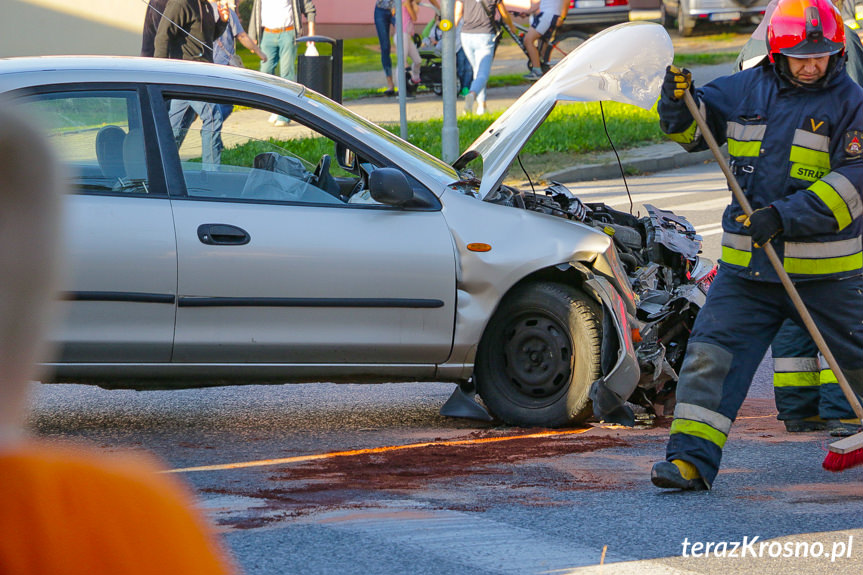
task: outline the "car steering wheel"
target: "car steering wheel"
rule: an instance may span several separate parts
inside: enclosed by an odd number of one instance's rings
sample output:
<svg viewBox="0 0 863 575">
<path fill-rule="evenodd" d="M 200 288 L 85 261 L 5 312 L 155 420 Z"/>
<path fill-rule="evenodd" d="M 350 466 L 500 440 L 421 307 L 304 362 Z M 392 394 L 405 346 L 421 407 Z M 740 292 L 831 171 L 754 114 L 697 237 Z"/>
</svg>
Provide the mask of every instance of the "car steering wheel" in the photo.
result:
<svg viewBox="0 0 863 575">
<path fill-rule="evenodd" d="M 324 154 L 321 158 L 314 172 L 315 181 L 315 185 L 322 189 L 326 189 L 321 185 L 323 184 L 322 179 L 325 175 L 329 173 L 331 161 L 331 158 L 329 154 Z"/>
</svg>

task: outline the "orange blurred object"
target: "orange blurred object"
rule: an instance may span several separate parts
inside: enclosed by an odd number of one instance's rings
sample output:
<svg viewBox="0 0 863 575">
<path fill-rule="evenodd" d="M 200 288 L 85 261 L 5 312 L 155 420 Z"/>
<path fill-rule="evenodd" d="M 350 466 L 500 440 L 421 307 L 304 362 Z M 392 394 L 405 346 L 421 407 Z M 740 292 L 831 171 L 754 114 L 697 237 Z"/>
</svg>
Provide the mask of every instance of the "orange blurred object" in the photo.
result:
<svg viewBox="0 0 863 575">
<path fill-rule="evenodd" d="M 192 498 L 175 478 L 158 474 L 159 468 L 147 458 L 137 455 L 104 454 L 90 450 L 60 447 L 33 442 L 0 447 L 0 571 L 5 575 L 86 575 L 99 574 L 150 575 L 174 573 L 189 575 L 237 573 L 236 569 L 220 548 L 214 535 L 194 510 Z"/>
</svg>

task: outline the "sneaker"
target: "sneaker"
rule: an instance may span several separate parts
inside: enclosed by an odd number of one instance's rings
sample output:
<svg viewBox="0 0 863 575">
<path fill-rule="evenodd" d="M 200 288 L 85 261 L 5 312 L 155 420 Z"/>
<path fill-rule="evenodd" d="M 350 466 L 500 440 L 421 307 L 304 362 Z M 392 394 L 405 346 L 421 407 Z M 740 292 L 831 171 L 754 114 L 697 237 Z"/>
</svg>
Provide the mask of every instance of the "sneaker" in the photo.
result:
<svg viewBox="0 0 863 575">
<path fill-rule="evenodd" d="M 786 431 L 790 433 L 798 433 L 820 431 L 826 429 L 826 422 L 818 420 L 794 419 L 784 421 Z"/>
<path fill-rule="evenodd" d="M 476 113 L 477 115 L 481 115 L 485 114 L 486 110 L 484 102 L 479 102 L 478 100 L 476 107 Z"/>
<path fill-rule="evenodd" d="M 271 114 L 268 119 L 268 121 L 270 124 L 274 124 L 279 120 L 279 116 L 276 114 Z"/>
<path fill-rule="evenodd" d="M 540 68 L 532 68 L 530 72 L 522 77 L 528 80 L 535 81 L 542 77 L 543 74 Z"/>
<path fill-rule="evenodd" d="M 654 485 L 661 488 L 672 489 L 677 489 L 687 491 L 698 491 L 707 490 L 708 487 L 695 468 L 693 464 L 680 460 L 664 461 L 656 463 L 651 470 L 651 480 Z M 689 478 L 685 478 L 681 468 L 686 471 L 687 475 L 695 474 Z"/>
<path fill-rule="evenodd" d="M 473 114 L 473 110 L 476 96 L 473 92 L 469 92 L 465 97 L 464 104 L 463 114 L 468 115 Z"/>
<path fill-rule="evenodd" d="M 863 430 L 859 425 L 852 423 L 846 423 L 838 419 L 829 419 L 825 421 L 825 427 L 831 437 L 848 437 L 857 434 Z"/>
<path fill-rule="evenodd" d="M 289 125 L 290 124 L 290 120 L 277 119 L 277 121 L 273 123 L 274 127 L 285 127 Z"/>
<path fill-rule="evenodd" d="M 461 97 L 466 97 L 467 95 L 470 91 L 469 87 L 465 87 L 460 90 L 459 95 Z"/>
</svg>

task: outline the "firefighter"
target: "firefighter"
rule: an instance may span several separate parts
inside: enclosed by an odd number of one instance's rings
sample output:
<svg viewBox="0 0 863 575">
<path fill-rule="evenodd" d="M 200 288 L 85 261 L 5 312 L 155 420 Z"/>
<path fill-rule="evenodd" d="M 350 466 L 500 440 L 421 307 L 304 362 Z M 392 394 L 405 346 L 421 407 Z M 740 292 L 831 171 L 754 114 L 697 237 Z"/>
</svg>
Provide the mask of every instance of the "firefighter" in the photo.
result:
<svg viewBox="0 0 863 575">
<path fill-rule="evenodd" d="M 804 329 L 787 319 L 772 345 L 774 368 L 773 380 L 779 420 L 783 421 L 786 429 L 789 433 L 818 431 L 827 429 L 831 436 L 850 436 L 859 430 L 854 413 L 843 394 L 830 368 L 820 369 L 824 359 L 819 357 L 817 347 Z M 844 18 L 846 43 L 846 72 L 857 85 L 863 85 L 863 44 L 852 28 L 858 27 L 853 17 L 853 0 L 833 2 Z M 766 28 L 778 0 L 771 0 L 766 8 L 765 17 L 742 48 L 735 65 L 736 71 L 760 65 L 768 65 L 766 38 Z"/>
<path fill-rule="evenodd" d="M 827 0 L 779 0 L 767 28 L 768 64 L 717 79 L 695 91 L 689 71 L 668 67 L 658 107 L 661 129 L 690 152 L 708 147 L 682 99 L 686 90 L 691 91 L 719 144 L 727 142 L 733 172 L 754 210 L 748 217 L 734 198 L 723 214 L 722 256 L 719 271 L 693 327 L 677 388 L 677 401 L 665 460 L 654 465 L 650 478 L 657 487 L 690 490 L 710 489 L 718 472 L 723 447 L 761 359 L 786 318 L 803 324 L 762 247 L 770 241 L 847 378 L 858 393 L 863 389 L 863 201 L 863 90 L 846 74 L 844 25 L 837 9 Z"/>
</svg>

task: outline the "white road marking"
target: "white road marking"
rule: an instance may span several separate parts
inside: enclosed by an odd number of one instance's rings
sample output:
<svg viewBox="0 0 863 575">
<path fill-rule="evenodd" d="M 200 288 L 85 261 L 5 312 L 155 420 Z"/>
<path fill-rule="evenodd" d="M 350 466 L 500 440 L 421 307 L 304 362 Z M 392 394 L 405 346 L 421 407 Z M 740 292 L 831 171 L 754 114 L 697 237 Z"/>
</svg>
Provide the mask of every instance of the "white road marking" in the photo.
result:
<svg viewBox="0 0 863 575">
<path fill-rule="evenodd" d="M 415 501 L 392 501 L 387 508 L 379 509 L 339 510 L 302 520 L 320 526 L 355 533 L 394 545 L 403 545 L 414 548 L 420 547 L 427 556 L 439 556 L 448 562 L 464 564 L 466 573 L 479 570 L 507 575 L 579 574 L 599 573 L 602 548 L 595 548 L 527 529 L 479 517 L 478 514 L 422 507 Z M 635 573 L 653 575 L 687 575 L 691 572 L 677 570 L 661 564 L 654 560 L 638 562 L 609 550 L 601 573 L 608 575 Z M 609 560 L 621 563 L 609 564 Z"/>
</svg>

